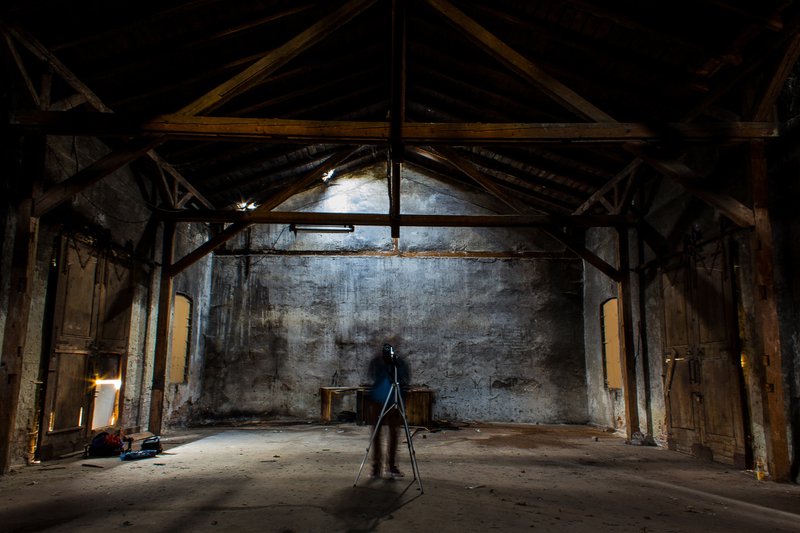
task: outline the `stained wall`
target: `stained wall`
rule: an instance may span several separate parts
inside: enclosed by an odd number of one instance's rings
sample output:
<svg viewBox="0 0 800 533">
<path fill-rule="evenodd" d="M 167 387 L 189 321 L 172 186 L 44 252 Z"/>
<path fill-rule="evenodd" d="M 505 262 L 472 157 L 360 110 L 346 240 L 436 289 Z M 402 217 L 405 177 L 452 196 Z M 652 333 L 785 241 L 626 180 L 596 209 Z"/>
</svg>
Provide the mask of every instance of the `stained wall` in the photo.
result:
<svg viewBox="0 0 800 533">
<path fill-rule="evenodd" d="M 320 409 L 319 387 L 365 384 L 367 363 L 389 341 L 411 365 L 414 384 L 435 389 L 433 414 L 436 419 L 566 423 L 586 422 L 586 395 L 582 326 L 582 266 L 579 260 L 543 234 L 535 231 L 401 228 L 399 243 L 393 243 L 387 228 L 359 227 L 347 234 L 293 233 L 286 228 L 265 226 L 251 230 L 215 256 L 202 399 L 193 412 L 196 421 L 272 415 L 317 417 Z M 287 210 L 384 212 L 388 206 L 384 170 L 375 169 L 332 185 L 318 187 L 279 209 Z M 473 190 L 448 187 L 407 170 L 402 183 L 403 213 L 472 214 L 508 213 L 508 207 Z"/>
</svg>

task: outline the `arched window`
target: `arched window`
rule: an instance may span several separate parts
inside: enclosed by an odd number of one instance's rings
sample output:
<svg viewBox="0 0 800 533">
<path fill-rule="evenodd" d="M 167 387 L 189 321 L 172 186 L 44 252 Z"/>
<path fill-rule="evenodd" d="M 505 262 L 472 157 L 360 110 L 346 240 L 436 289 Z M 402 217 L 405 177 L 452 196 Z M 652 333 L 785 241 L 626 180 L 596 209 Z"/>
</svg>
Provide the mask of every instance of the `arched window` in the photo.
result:
<svg viewBox="0 0 800 533">
<path fill-rule="evenodd" d="M 622 389 L 621 347 L 620 340 L 620 324 L 618 310 L 618 299 L 612 298 L 602 304 L 601 309 L 601 326 L 603 349 L 603 361 L 605 384 L 608 389 Z"/>
<path fill-rule="evenodd" d="M 169 379 L 170 384 L 176 384 L 187 382 L 189 368 L 191 335 L 192 329 L 192 300 L 188 297 L 182 294 L 176 294 L 174 304 L 174 315 L 172 329 L 172 336 L 170 366 Z"/>
</svg>

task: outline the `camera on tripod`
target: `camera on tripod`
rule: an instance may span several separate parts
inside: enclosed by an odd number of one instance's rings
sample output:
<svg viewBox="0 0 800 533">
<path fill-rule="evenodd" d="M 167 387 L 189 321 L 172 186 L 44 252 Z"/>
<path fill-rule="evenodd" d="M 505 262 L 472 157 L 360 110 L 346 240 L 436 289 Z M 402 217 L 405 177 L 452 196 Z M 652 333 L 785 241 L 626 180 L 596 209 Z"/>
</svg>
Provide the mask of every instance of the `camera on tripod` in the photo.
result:
<svg viewBox="0 0 800 533">
<path fill-rule="evenodd" d="M 383 356 L 390 359 L 392 364 L 396 364 L 397 358 L 393 346 L 387 343 L 383 344 Z"/>
</svg>

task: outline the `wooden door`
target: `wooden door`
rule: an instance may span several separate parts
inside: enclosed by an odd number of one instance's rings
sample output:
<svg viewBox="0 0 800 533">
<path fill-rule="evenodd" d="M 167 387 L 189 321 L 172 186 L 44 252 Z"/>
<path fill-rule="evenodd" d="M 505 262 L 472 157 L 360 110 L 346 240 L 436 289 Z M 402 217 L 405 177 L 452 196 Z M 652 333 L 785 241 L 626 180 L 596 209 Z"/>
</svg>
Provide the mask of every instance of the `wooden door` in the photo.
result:
<svg viewBox="0 0 800 533">
<path fill-rule="evenodd" d="M 735 320 L 730 270 L 722 240 L 703 245 L 691 247 L 692 253 L 684 255 L 665 267 L 662 277 L 664 305 L 665 357 L 666 373 L 665 387 L 669 427 L 668 445 L 672 449 L 727 464 L 744 467 L 745 453 L 741 368 L 736 353 Z"/>
<path fill-rule="evenodd" d="M 98 422 L 116 423 L 120 388 L 114 385 L 113 398 L 109 401 L 110 388 L 97 380 L 122 381 L 130 317 L 130 271 L 125 262 L 97 249 L 90 241 L 66 236 L 62 241 L 58 264 L 58 273 L 52 335 L 53 339 L 46 382 L 43 421 L 38 455 L 43 460 L 83 449 Z M 111 414 L 107 417 L 96 417 L 94 411 L 96 398 L 107 409 L 111 405 Z"/>
</svg>

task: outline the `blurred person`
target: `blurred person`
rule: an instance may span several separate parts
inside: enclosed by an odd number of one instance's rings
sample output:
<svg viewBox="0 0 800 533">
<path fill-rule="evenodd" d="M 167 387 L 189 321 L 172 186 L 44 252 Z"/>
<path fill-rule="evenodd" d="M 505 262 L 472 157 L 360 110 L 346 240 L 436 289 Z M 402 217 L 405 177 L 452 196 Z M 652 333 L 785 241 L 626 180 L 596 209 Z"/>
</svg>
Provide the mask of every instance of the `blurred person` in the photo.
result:
<svg viewBox="0 0 800 533">
<path fill-rule="evenodd" d="M 373 458 L 371 478 L 380 478 L 382 474 L 382 467 L 386 466 L 388 475 L 393 478 L 405 476 L 397 467 L 396 458 L 398 439 L 398 432 L 402 422 L 401 406 L 392 386 L 397 378 L 398 389 L 396 393 L 403 396 L 403 405 L 405 401 L 405 393 L 403 388 L 408 386 L 410 379 L 410 371 L 407 363 L 396 354 L 392 345 L 385 342 L 381 354 L 374 357 L 370 362 L 368 368 L 368 376 L 372 386 L 370 391 L 368 407 L 369 420 L 373 427 L 374 440 L 373 445 Z M 384 462 L 384 450 L 382 433 L 387 433 L 386 457 Z M 385 404 L 386 408 L 384 416 L 380 417 Z"/>
</svg>

